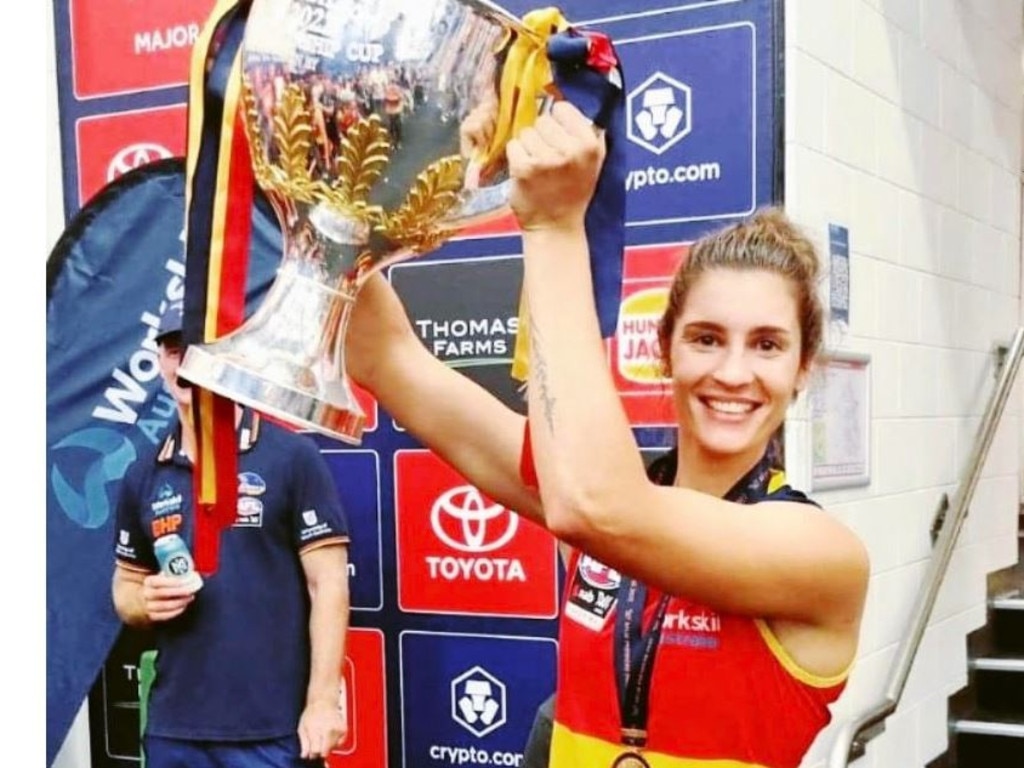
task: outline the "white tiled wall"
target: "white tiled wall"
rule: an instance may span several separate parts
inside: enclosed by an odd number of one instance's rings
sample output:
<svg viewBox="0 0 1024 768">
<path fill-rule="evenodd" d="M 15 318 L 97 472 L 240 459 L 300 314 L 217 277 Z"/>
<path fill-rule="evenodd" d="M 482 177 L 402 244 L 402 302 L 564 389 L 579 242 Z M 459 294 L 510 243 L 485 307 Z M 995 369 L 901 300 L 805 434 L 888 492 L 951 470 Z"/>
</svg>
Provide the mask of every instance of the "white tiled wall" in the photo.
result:
<svg viewBox="0 0 1024 768">
<path fill-rule="evenodd" d="M 786 207 L 826 254 L 828 224 L 837 222 L 849 228 L 851 252 L 850 331 L 832 341 L 841 348 L 872 355 L 872 481 L 870 487 L 814 494 L 861 535 L 872 553 L 872 576 L 858 662 L 845 695 L 834 707 L 835 724 L 821 735 L 803 765 L 808 768 L 826 765 L 838 725 L 880 700 L 932 551 L 928 531 L 942 494 L 954 491 L 994 384 L 994 345 L 1006 342 L 1024 319 L 1021 297 L 1020 182 L 1024 82 L 1021 63 L 1023 0 L 790 0 L 785 3 Z M 1015 562 L 1017 507 L 1022 491 L 1024 386 L 1011 398 L 900 705 L 856 768 L 919 768 L 947 748 L 947 697 L 966 683 L 966 635 L 985 621 L 986 573 Z M 787 434 L 788 463 L 796 481 L 809 464 L 806 417 L 798 405 Z"/>
</svg>

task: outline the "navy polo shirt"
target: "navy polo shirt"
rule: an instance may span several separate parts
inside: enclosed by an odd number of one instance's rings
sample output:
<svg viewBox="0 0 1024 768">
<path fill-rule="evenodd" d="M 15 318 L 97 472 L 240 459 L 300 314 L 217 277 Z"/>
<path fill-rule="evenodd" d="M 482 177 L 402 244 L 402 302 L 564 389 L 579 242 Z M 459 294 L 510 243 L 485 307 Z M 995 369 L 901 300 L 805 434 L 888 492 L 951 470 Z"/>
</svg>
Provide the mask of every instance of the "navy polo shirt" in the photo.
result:
<svg viewBox="0 0 1024 768">
<path fill-rule="evenodd" d="M 194 601 L 180 617 L 154 625 L 158 650 L 155 682 L 150 693 L 147 734 L 182 739 L 237 741 L 275 738 L 294 734 L 304 705 L 309 672 L 309 599 L 300 553 L 317 546 L 348 543 L 348 527 L 333 479 L 313 439 L 265 421 L 246 408 L 239 429 L 239 486 L 237 519 L 222 531 L 217 571 L 207 576 Z M 193 547 L 193 466 L 178 448 L 180 429 L 176 428 L 163 443 L 131 465 L 124 480 L 117 510 L 116 558 L 120 566 L 147 572 L 158 571 L 152 543 L 157 535 L 175 530 Z"/>
</svg>

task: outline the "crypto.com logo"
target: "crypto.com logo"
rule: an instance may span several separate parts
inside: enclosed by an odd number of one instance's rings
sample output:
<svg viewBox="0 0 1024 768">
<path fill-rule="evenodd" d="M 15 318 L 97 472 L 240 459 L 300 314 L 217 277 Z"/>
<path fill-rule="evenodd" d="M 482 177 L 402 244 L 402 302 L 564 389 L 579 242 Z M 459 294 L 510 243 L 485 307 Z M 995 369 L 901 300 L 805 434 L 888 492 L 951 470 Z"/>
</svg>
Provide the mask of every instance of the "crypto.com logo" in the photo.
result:
<svg viewBox="0 0 1024 768">
<path fill-rule="evenodd" d="M 453 719 L 464 728 L 478 737 L 482 737 L 502 726 L 506 720 L 506 685 L 478 665 L 451 681 L 451 714 Z"/>
<path fill-rule="evenodd" d="M 164 146 L 154 143 L 136 143 L 123 148 L 116 154 L 107 167 L 106 179 L 108 183 L 136 168 L 155 161 L 172 157 L 172 153 Z"/>
<path fill-rule="evenodd" d="M 85 529 L 101 528 L 110 517 L 111 505 L 106 486 L 122 479 L 128 467 L 136 458 L 135 447 L 128 438 L 113 430 L 101 428 L 87 428 L 68 435 L 53 447 L 54 459 L 51 466 L 50 479 L 56 501 L 69 519 Z M 70 481 L 61 467 L 74 468 L 75 479 Z"/>
<path fill-rule="evenodd" d="M 496 550 L 508 543 L 515 535 L 518 525 L 518 516 L 510 512 L 501 504 L 487 502 L 476 487 L 465 485 L 450 489 L 437 498 L 432 507 L 430 516 L 431 526 L 438 539 L 457 551 L 471 553 L 482 553 Z"/>
<path fill-rule="evenodd" d="M 627 101 L 627 112 L 628 136 L 630 140 L 659 156 L 691 132 L 691 87 L 657 71 L 629 93 Z"/>
</svg>

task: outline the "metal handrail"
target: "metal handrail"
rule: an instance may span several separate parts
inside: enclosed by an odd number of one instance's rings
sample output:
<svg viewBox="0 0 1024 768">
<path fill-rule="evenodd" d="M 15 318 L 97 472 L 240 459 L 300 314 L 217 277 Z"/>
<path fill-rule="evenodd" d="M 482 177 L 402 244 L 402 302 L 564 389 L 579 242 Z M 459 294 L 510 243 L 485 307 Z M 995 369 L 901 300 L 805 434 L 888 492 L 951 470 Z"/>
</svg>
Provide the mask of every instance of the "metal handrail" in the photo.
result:
<svg viewBox="0 0 1024 768">
<path fill-rule="evenodd" d="M 894 660 L 883 699 L 870 706 L 840 728 L 830 755 L 829 768 L 845 768 L 850 760 L 863 755 L 866 744 L 884 731 L 885 719 L 895 711 L 903 692 L 961 529 L 965 519 L 997 426 L 1004 410 L 1024 355 L 1024 327 L 1019 327 L 1004 358 L 995 389 L 979 427 L 968 462 L 965 476 L 956 490 L 951 505 L 944 496 L 940 514 L 944 514 L 947 506 L 953 511 L 946 517 L 935 542 L 935 549 L 915 604 L 908 630 Z"/>
</svg>

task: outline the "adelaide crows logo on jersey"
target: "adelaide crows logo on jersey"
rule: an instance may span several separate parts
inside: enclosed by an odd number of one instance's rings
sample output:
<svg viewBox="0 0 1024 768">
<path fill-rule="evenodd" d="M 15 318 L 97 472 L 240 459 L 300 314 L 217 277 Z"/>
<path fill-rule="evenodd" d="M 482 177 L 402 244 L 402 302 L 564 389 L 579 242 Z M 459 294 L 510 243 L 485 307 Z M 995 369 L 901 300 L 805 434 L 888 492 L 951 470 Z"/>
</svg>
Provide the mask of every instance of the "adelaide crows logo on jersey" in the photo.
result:
<svg viewBox="0 0 1024 768">
<path fill-rule="evenodd" d="M 566 616 L 585 627 L 596 631 L 603 627 L 616 601 L 621 576 L 616 570 L 606 566 L 588 555 L 581 555 L 571 582 L 565 608 Z"/>
</svg>

